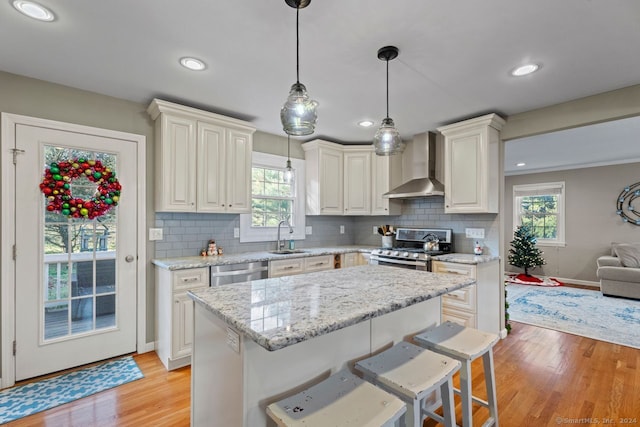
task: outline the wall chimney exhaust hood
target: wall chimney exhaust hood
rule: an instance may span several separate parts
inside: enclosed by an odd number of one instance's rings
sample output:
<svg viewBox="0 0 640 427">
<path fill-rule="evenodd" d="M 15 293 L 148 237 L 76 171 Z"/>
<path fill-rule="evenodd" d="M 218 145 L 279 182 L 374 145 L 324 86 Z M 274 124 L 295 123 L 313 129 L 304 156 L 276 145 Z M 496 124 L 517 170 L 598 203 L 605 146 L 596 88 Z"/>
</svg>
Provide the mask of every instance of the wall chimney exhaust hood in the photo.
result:
<svg viewBox="0 0 640 427">
<path fill-rule="evenodd" d="M 444 185 L 435 178 L 436 154 L 436 138 L 434 133 L 426 132 L 414 136 L 412 143 L 408 144 L 407 148 L 403 154 L 403 164 L 406 164 L 405 160 L 410 161 L 411 179 L 399 186 L 384 194 L 382 197 L 392 199 L 410 199 L 421 198 L 431 196 L 444 196 Z"/>
</svg>

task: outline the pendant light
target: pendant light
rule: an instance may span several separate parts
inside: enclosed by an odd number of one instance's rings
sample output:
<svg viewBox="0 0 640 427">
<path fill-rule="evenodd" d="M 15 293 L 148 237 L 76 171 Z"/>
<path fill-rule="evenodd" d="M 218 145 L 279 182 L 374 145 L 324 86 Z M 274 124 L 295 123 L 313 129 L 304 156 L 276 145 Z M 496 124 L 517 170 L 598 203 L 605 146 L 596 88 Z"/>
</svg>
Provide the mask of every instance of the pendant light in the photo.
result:
<svg viewBox="0 0 640 427">
<path fill-rule="evenodd" d="M 294 172 L 291 166 L 290 151 L 290 137 L 291 136 L 287 135 L 287 141 L 288 147 L 287 158 L 286 167 L 283 176 L 283 181 L 288 184 L 292 184 L 294 177 Z"/>
<path fill-rule="evenodd" d="M 386 61 L 386 116 L 382 121 L 381 125 L 375 133 L 373 144 L 376 155 L 385 156 L 401 153 L 404 149 L 404 144 L 397 129 L 393 121 L 389 116 L 389 61 L 395 59 L 398 55 L 399 51 L 397 47 L 391 46 L 387 46 L 379 49 L 377 55 L 380 60 Z"/>
<path fill-rule="evenodd" d="M 310 99 L 305 86 L 299 80 L 299 10 L 309 5 L 311 0 L 284 0 L 289 6 L 296 9 L 296 82 L 292 86 L 288 98 L 281 110 L 280 115 L 284 131 L 289 135 L 300 136 L 313 134 L 317 119 L 316 108 L 319 104 L 315 101 Z"/>
</svg>

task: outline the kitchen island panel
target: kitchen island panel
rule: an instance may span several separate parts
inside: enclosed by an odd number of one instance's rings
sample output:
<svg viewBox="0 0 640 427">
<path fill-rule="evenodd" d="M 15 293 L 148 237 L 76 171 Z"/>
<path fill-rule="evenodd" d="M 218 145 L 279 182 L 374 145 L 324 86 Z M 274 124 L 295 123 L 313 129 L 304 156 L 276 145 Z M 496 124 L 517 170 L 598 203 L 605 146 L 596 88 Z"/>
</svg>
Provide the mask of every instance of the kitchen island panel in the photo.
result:
<svg viewBox="0 0 640 427">
<path fill-rule="evenodd" d="M 218 425 L 255 427 L 267 425 L 266 406 L 286 396 L 297 393 L 307 386 L 320 381 L 346 366 L 348 362 L 370 354 L 370 324 L 364 322 L 273 352 L 265 349 L 246 336 L 239 334 L 238 353 L 227 344 L 227 325 L 212 313 L 196 305 L 195 310 L 195 340 L 192 363 L 193 368 L 192 385 L 192 426 Z"/>
</svg>

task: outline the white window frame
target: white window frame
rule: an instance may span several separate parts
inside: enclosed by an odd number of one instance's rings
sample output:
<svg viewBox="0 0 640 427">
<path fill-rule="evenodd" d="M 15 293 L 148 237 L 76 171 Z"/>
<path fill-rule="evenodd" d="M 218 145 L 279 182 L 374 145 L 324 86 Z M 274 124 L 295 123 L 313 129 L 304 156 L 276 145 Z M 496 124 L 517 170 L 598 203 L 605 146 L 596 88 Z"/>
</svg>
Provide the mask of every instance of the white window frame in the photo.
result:
<svg viewBox="0 0 640 427">
<path fill-rule="evenodd" d="M 562 247 L 566 246 L 565 237 L 565 181 L 562 182 L 555 182 L 531 184 L 517 185 L 513 186 L 513 227 L 514 232 L 521 223 L 520 207 L 522 198 L 527 196 L 556 194 L 558 195 L 557 218 L 557 225 L 558 227 L 556 239 L 537 239 L 538 246 L 547 246 Z"/>
<path fill-rule="evenodd" d="M 294 233 L 290 234 L 286 226 L 281 227 L 281 238 L 286 241 L 291 239 L 298 240 L 305 240 L 306 215 L 305 204 L 306 197 L 305 188 L 305 165 L 304 160 L 292 158 L 291 161 L 294 172 L 295 186 L 296 191 L 293 208 L 294 216 L 293 220 L 294 228 Z M 251 242 L 277 241 L 277 227 L 270 227 L 260 228 L 251 226 L 252 220 L 252 214 L 240 214 L 240 243 Z M 287 158 L 282 156 L 259 152 L 252 152 L 252 167 L 264 167 L 272 169 L 285 169 Z"/>
</svg>

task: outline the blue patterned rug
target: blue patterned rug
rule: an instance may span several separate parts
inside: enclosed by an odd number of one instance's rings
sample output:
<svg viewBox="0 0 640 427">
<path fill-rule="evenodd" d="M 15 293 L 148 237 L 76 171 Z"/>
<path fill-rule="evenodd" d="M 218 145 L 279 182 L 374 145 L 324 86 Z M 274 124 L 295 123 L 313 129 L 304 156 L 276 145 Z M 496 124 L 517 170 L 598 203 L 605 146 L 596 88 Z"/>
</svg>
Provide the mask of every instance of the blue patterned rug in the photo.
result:
<svg viewBox="0 0 640 427">
<path fill-rule="evenodd" d="M 138 366 L 130 355 L 122 358 L 91 367 L 32 383 L 0 391 L 0 424 L 2 424 L 88 396 L 144 377 Z"/>
<path fill-rule="evenodd" d="M 640 301 L 621 298 L 603 296 L 600 291 L 566 287 L 555 287 L 551 288 L 523 285 L 507 284 L 507 294 L 508 310 L 511 320 L 555 330 L 640 349 Z"/>
</svg>

